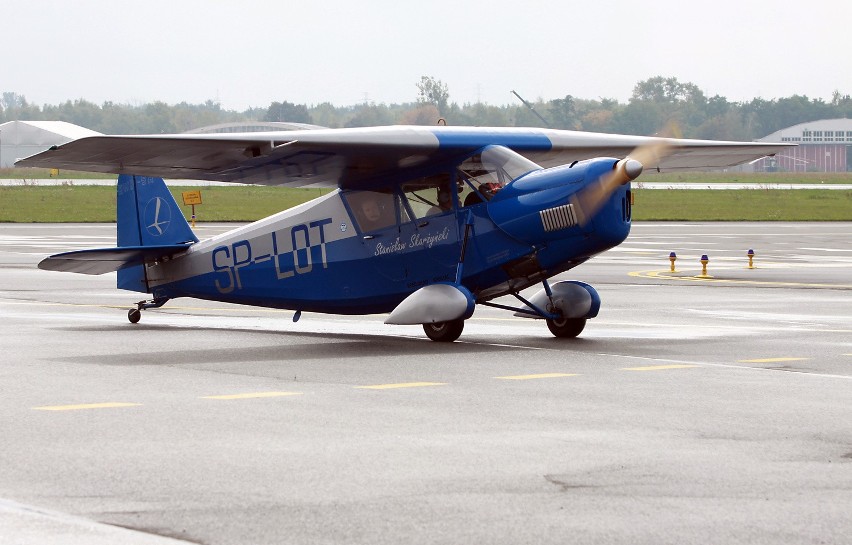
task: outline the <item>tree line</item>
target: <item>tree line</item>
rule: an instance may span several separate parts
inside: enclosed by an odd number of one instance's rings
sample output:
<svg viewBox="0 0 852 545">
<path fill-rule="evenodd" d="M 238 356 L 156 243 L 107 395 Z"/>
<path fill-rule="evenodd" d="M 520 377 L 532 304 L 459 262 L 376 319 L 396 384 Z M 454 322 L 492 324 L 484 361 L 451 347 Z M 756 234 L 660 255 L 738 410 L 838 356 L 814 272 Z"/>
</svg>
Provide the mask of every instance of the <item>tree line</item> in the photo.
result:
<svg viewBox="0 0 852 545">
<path fill-rule="evenodd" d="M 28 102 L 25 97 L 13 92 L 3 92 L 0 102 L 0 122 L 16 120 L 57 120 L 69 122 L 106 134 L 145 134 L 178 133 L 205 126 L 228 122 L 275 121 L 306 123 L 335 128 L 401 124 L 433 125 L 442 120 L 449 125 L 472 126 L 530 126 L 623 134 L 654 135 L 664 126 L 677 127 L 677 137 L 730 140 L 754 140 L 791 125 L 820 119 L 852 117 L 852 98 L 835 90 L 830 101 L 799 95 L 774 99 L 755 98 L 746 102 L 732 102 L 719 95 L 709 97 L 695 84 L 659 76 L 638 82 L 626 104 L 609 98 L 583 99 L 571 95 L 551 100 L 538 99 L 517 104 L 497 105 L 451 102 L 448 86 L 434 77 L 423 76 L 416 86 L 418 92 L 411 102 L 396 104 L 378 104 L 371 102 L 347 106 L 336 106 L 327 102 L 313 105 L 297 104 L 288 101 L 272 102 L 268 107 L 250 108 L 241 112 L 223 109 L 218 102 L 209 100 L 202 104 L 156 102 L 138 105 L 105 102 L 99 105 L 84 99 L 70 100 L 60 104 L 39 106 Z"/>
</svg>

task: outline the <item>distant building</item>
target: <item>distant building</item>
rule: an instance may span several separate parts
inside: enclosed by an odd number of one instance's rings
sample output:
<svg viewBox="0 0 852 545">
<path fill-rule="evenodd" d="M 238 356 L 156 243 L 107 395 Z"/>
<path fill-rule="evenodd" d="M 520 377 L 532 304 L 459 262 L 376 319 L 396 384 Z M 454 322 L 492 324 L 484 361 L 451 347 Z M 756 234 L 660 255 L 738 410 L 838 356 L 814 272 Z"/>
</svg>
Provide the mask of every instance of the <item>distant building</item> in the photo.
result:
<svg viewBox="0 0 852 545">
<path fill-rule="evenodd" d="M 55 145 L 60 145 L 81 137 L 102 135 L 99 133 L 71 123 L 59 121 L 10 121 L 0 125 L 0 168 L 8 168 L 13 167 L 16 160 L 30 156 L 45 150 Z"/>
<path fill-rule="evenodd" d="M 774 157 L 764 158 L 753 165 L 756 172 L 852 172 L 852 119 L 829 119 L 798 124 L 775 132 L 758 140 L 758 142 L 783 143 L 794 143 L 798 146 L 779 153 Z"/>
</svg>

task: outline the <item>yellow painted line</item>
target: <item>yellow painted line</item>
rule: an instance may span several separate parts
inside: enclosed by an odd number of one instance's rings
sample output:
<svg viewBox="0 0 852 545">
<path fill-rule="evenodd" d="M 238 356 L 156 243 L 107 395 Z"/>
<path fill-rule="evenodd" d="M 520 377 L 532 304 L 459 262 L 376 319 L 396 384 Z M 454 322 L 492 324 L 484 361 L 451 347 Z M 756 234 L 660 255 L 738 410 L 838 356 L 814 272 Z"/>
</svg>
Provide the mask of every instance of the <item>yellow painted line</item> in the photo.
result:
<svg viewBox="0 0 852 545">
<path fill-rule="evenodd" d="M 698 367 L 697 365 L 677 364 L 672 364 L 670 365 L 664 365 L 646 366 L 640 367 L 622 368 L 622 370 L 629 371 L 653 371 L 675 369 L 680 369 Z"/>
<path fill-rule="evenodd" d="M 106 402 L 108 403 L 99 403 L 85 404 L 69 405 L 51 406 L 35 407 L 34 410 L 55 411 L 88 410 L 86 409 L 117 408 L 139 406 L 142 404 L 134 403 Z"/>
<path fill-rule="evenodd" d="M 371 389 L 380 390 L 389 389 L 410 388 L 447 385 L 447 383 L 425 382 L 412 382 L 410 383 L 382 384 L 378 385 L 360 386 L 354 387 L 360 389 Z"/>
<path fill-rule="evenodd" d="M 670 270 L 664 270 L 640 271 L 629 272 L 627 276 L 642 278 L 699 282 L 708 283 L 722 283 L 752 285 L 762 285 L 790 287 L 824 288 L 845 289 L 852 289 L 852 285 L 846 284 L 802 283 L 792 282 L 768 281 L 709 278 L 702 278 L 699 276 L 671 276 Z"/>
<path fill-rule="evenodd" d="M 737 363 L 773 363 L 780 362 L 801 361 L 805 361 L 810 358 L 794 357 L 779 357 L 777 358 L 766 358 L 758 359 L 738 360 Z"/>
<path fill-rule="evenodd" d="M 276 392 L 260 392 L 236 394 L 223 395 L 203 396 L 202 399 L 231 400 L 243 399 L 262 398 L 267 398 L 302 395 L 300 392 Z"/>
<path fill-rule="evenodd" d="M 578 376 L 578 374 L 554 373 L 545 373 L 541 374 L 520 375 L 512 376 L 506 376 L 494 377 L 495 379 L 510 380 L 526 380 L 541 379 L 552 378 L 569 377 Z"/>
</svg>

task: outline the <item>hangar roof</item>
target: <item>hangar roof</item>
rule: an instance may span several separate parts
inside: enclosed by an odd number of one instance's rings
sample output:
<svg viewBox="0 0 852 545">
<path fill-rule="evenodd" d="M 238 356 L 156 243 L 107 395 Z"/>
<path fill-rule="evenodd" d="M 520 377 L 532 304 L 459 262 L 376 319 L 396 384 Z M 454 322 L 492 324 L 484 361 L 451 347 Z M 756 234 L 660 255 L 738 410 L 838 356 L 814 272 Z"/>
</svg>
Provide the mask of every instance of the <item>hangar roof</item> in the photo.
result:
<svg viewBox="0 0 852 545">
<path fill-rule="evenodd" d="M 808 144 L 841 143 L 852 144 L 852 119 L 838 118 L 805 122 L 775 132 L 757 140 L 759 142 L 788 142 Z"/>
<path fill-rule="evenodd" d="M 12 137 L 12 131 L 19 131 L 25 133 L 31 133 L 41 131 L 53 134 L 65 139 L 70 140 L 88 136 L 96 136 L 101 135 L 101 133 L 70 123 L 62 121 L 11 121 L 6 123 L 0 124 L 0 130 L 4 131 L 8 137 Z"/>
<path fill-rule="evenodd" d="M 11 167 L 16 160 L 38 153 L 52 146 L 60 145 L 79 138 L 90 136 L 100 136 L 102 134 L 74 124 L 62 121 L 10 121 L 0 125 L 0 168 Z"/>
</svg>

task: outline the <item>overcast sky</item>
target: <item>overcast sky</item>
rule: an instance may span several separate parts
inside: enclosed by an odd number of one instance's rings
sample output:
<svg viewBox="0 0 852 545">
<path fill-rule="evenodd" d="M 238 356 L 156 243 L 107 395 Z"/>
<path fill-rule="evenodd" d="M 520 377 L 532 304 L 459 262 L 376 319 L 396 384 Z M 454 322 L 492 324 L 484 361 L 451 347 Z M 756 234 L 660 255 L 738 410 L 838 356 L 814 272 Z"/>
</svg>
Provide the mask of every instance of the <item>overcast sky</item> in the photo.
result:
<svg viewBox="0 0 852 545">
<path fill-rule="evenodd" d="M 0 53 L 0 91 L 14 91 L 38 106 L 82 98 L 95 102 L 140 103 L 155 101 L 200 103 L 212 99 L 233 110 L 267 106 L 273 101 L 344 106 L 362 102 L 395 103 L 415 101 L 421 75 L 433 76 L 448 85 L 451 103 L 484 102 L 495 105 L 516 103 L 512 89 L 528 100 L 565 97 L 628 99 L 636 82 L 659 75 L 697 84 L 709 96 L 719 94 L 733 101 L 777 98 L 798 94 L 829 99 L 834 89 L 852 95 L 852 3 L 848 0 L 770 1 L 538 0 L 436 0 L 416 2 L 397 0 L 227 0 L 147 0 L 136 2 L 113 0 L 2 0 L 2 49 Z"/>
</svg>

